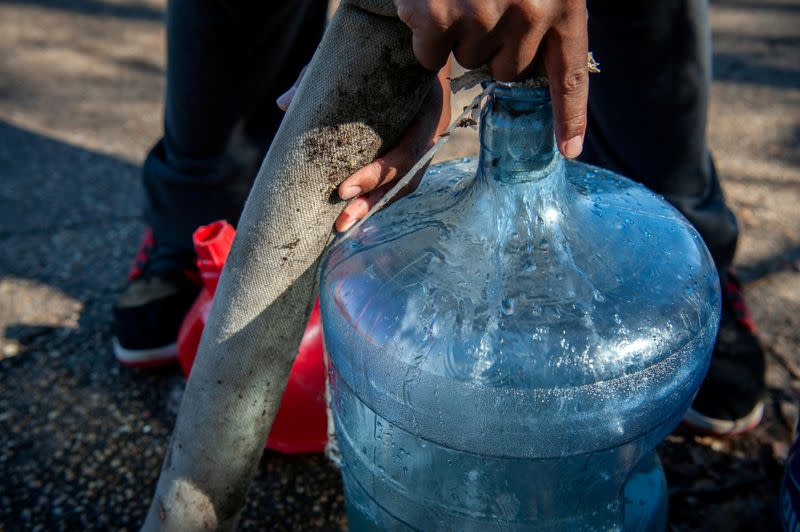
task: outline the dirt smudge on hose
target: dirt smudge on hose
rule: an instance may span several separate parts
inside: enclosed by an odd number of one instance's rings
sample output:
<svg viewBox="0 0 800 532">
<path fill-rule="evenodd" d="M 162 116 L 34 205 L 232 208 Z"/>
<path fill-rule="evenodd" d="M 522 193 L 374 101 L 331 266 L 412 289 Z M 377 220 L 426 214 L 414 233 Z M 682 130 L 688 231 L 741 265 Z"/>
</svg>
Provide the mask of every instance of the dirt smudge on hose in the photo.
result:
<svg viewBox="0 0 800 532">
<path fill-rule="evenodd" d="M 316 109 L 321 125 L 305 135 L 302 142 L 302 151 L 307 162 L 325 169 L 326 182 L 320 191 L 327 201 L 339 202 L 338 196 L 332 193 L 344 179 L 394 146 L 405 130 L 408 124 L 398 117 L 408 116 L 407 101 L 421 102 L 433 83 L 436 74 L 419 66 L 408 47 L 387 46 L 381 48 L 381 59 L 370 72 L 362 74 L 359 79 L 330 87 L 323 101 L 337 101 L 335 106 L 319 104 Z"/>
</svg>

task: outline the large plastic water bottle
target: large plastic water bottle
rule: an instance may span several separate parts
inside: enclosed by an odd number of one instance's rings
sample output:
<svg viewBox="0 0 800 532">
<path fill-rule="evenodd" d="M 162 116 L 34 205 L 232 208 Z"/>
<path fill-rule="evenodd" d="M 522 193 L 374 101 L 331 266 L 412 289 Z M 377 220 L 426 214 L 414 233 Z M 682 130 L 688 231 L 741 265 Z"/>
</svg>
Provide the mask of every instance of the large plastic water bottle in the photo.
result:
<svg viewBox="0 0 800 532">
<path fill-rule="evenodd" d="M 352 236 L 332 248 L 323 265 L 320 299 L 333 393 L 333 413 L 342 461 L 350 530 L 385 529 L 452 530 L 652 530 L 665 526 L 665 479 L 653 448 L 674 428 L 690 404 L 707 368 L 719 320 L 718 276 L 701 237 L 675 209 L 642 186 L 607 171 L 562 159 L 555 147 L 552 112 L 547 89 L 497 85 L 482 113 L 480 158 L 454 161 L 431 167 L 417 191 L 372 217 Z"/>
</svg>

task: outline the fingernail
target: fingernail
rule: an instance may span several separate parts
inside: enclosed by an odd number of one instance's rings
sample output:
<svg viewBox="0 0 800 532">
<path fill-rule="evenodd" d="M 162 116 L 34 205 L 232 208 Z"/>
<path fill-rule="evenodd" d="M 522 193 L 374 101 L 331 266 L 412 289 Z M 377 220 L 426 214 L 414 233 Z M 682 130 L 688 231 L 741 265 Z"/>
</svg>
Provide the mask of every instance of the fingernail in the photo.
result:
<svg viewBox="0 0 800 532">
<path fill-rule="evenodd" d="M 349 217 L 348 215 L 344 215 L 347 221 L 342 225 L 340 227 L 339 232 L 345 232 L 351 228 L 356 222 L 357 220 Z"/>
<path fill-rule="evenodd" d="M 583 145 L 583 140 L 582 136 L 575 136 L 566 142 L 564 146 L 564 155 L 571 159 L 577 158 L 581 154 Z"/>
<path fill-rule="evenodd" d="M 362 191 L 360 187 L 356 186 L 348 186 L 341 191 L 340 196 L 342 200 L 348 200 L 360 195 Z"/>
</svg>

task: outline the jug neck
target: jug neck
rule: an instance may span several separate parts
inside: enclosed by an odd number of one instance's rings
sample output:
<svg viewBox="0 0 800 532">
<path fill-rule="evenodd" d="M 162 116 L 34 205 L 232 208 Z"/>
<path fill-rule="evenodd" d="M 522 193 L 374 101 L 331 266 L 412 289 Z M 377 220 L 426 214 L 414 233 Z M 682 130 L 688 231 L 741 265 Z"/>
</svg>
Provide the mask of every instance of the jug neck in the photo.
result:
<svg viewBox="0 0 800 532">
<path fill-rule="evenodd" d="M 538 181 L 554 173 L 563 162 L 556 144 L 553 128 L 553 114 L 548 87 L 531 88 L 518 84 L 498 84 L 492 91 L 490 98 L 481 113 L 480 140 L 481 147 L 479 169 L 483 175 L 503 183 L 512 184 Z"/>
</svg>

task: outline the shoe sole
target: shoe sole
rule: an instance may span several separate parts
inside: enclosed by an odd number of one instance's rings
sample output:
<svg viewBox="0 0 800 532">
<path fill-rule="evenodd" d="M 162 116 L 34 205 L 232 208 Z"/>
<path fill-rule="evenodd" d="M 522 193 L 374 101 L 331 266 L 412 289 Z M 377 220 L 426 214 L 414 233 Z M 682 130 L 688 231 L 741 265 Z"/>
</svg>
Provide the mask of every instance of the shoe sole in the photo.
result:
<svg viewBox="0 0 800 532">
<path fill-rule="evenodd" d="M 748 414 L 741 418 L 736 420 L 725 420 L 717 419 L 702 415 L 697 411 L 691 408 L 688 410 L 683 419 L 683 424 L 697 431 L 717 436 L 731 436 L 748 432 L 756 428 L 760 423 L 763 418 L 764 410 L 764 401 L 759 401 L 755 407 Z"/>
<path fill-rule="evenodd" d="M 163 366 L 177 362 L 177 343 L 168 344 L 168 345 L 155 348 L 137 350 L 127 349 L 122 346 L 115 336 L 113 339 L 113 351 L 115 356 L 119 363 L 127 367 L 143 368 Z"/>
</svg>

